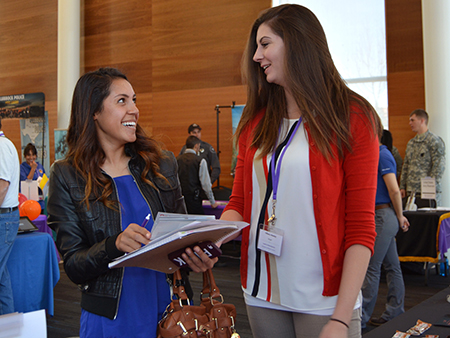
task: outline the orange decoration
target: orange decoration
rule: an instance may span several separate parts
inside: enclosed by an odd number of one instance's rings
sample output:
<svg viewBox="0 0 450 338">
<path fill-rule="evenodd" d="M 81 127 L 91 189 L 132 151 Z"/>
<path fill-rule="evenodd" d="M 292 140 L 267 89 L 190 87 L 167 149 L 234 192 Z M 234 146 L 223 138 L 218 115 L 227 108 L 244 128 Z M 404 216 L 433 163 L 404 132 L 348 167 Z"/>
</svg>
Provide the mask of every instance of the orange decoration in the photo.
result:
<svg viewBox="0 0 450 338">
<path fill-rule="evenodd" d="M 40 214 L 41 212 L 41 208 L 40 204 L 36 201 L 32 200 L 26 200 L 19 206 L 20 216 L 26 216 L 32 221 L 36 219 Z"/>
</svg>

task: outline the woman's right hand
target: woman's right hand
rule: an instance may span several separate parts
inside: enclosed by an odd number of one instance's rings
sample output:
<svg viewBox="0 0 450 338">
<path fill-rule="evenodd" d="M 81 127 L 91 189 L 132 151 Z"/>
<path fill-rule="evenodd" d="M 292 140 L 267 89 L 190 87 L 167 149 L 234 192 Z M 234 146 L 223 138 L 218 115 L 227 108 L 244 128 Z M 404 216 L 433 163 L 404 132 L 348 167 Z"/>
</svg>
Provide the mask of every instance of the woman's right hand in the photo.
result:
<svg viewBox="0 0 450 338">
<path fill-rule="evenodd" d="M 32 161 L 31 166 L 31 170 L 34 172 L 35 171 L 37 167 L 37 163 L 34 161 Z"/>
<path fill-rule="evenodd" d="M 128 253 L 140 248 L 141 246 L 149 243 L 151 237 L 151 233 L 145 228 L 135 223 L 131 223 L 117 238 L 115 244 L 117 249 L 123 252 Z"/>
<path fill-rule="evenodd" d="M 399 220 L 400 228 L 404 231 L 402 232 L 407 232 L 409 229 L 410 224 L 408 220 L 405 216 L 402 216 Z"/>
</svg>

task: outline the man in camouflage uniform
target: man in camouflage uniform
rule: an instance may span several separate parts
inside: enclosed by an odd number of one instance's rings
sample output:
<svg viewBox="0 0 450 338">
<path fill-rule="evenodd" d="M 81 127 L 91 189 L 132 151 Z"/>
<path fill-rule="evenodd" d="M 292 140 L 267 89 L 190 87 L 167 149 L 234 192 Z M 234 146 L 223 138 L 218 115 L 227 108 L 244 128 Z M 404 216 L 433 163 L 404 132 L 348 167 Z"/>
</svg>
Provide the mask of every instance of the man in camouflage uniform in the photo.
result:
<svg viewBox="0 0 450 338">
<path fill-rule="evenodd" d="M 410 196 L 411 192 L 416 191 L 416 203 L 419 207 L 429 205 L 429 201 L 420 201 L 421 185 L 421 178 L 428 177 L 434 177 L 436 181 L 436 202 L 439 207 L 441 199 L 441 181 L 445 168 L 445 144 L 441 137 L 434 134 L 428 130 L 428 114 L 422 109 L 416 109 L 410 115 L 409 123 L 412 130 L 418 134 L 408 142 L 402 169 L 400 184 L 401 193 L 404 198 Z"/>
</svg>

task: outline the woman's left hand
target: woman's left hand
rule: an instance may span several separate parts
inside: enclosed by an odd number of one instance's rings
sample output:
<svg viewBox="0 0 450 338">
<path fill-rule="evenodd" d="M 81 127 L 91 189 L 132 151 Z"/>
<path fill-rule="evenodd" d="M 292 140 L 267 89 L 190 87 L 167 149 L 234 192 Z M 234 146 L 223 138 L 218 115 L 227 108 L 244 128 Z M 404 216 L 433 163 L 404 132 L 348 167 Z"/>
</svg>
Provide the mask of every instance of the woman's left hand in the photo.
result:
<svg viewBox="0 0 450 338">
<path fill-rule="evenodd" d="M 319 336 L 319 338 L 347 338 L 348 336 L 348 329 L 346 326 L 341 323 L 334 321 L 329 321 L 323 328 Z"/>
<path fill-rule="evenodd" d="M 212 268 L 218 259 L 217 257 L 212 259 L 208 257 L 205 252 L 203 252 L 199 246 L 195 246 L 193 251 L 189 248 L 186 249 L 185 253 L 182 254 L 182 258 L 187 262 L 190 268 L 195 272 L 203 272 L 207 270 Z"/>
</svg>

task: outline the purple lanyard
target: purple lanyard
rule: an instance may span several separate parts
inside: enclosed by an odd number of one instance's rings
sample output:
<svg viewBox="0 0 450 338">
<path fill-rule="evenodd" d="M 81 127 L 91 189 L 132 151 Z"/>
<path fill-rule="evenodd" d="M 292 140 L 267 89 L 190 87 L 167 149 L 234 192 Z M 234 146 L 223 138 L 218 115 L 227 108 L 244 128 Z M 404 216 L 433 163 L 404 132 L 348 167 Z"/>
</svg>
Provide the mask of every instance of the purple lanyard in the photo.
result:
<svg viewBox="0 0 450 338">
<path fill-rule="evenodd" d="M 272 181 L 273 187 L 273 196 L 274 204 L 277 198 L 277 193 L 280 174 L 281 168 L 281 163 L 287 148 L 288 148 L 302 121 L 302 120 L 301 116 L 297 124 L 286 145 L 283 149 L 279 158 L 278 163 L 278 170 L 275 169 L 277 169 L 275 165 L 276 160 L 275 156 L 275 150 L 272 155 L 271 166 Z M 281 125 L 280 127 L 280 133 L 281 131 Z"/>
<path fill-rule="evenodd" d="M 5 135 L 4 134 L 3 132 L 0 132 L 0 137 Z"/>
</svg>

